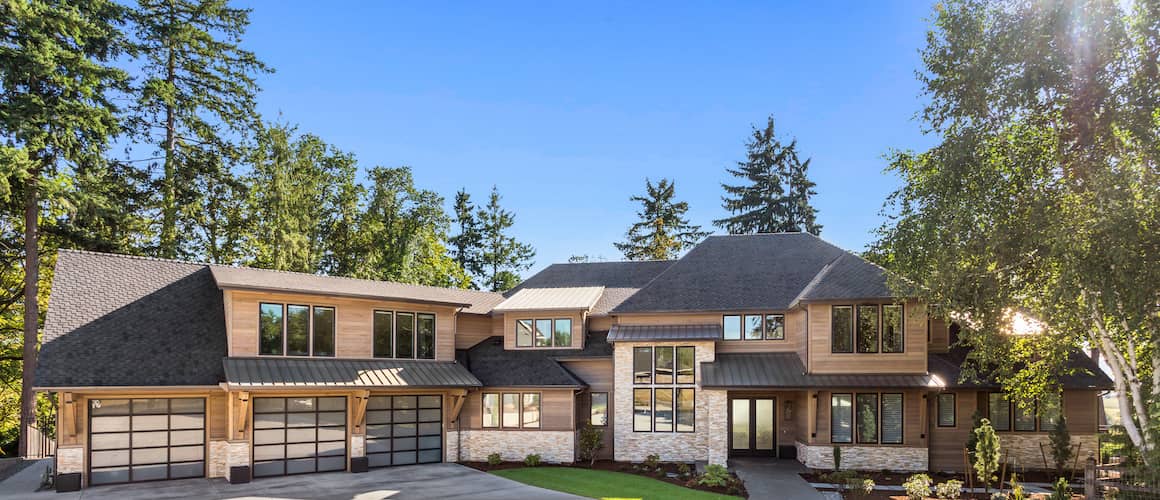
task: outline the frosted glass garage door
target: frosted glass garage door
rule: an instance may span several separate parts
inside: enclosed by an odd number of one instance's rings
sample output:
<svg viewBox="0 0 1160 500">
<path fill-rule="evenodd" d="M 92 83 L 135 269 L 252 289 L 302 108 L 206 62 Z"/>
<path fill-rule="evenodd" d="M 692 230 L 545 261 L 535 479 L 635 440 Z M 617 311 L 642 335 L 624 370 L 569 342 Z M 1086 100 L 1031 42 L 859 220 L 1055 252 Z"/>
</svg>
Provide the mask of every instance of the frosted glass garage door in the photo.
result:
<svg viewBox="0 0 1160 500">
<path fill-rule="evenodd" d="M 200 477 L 205 476 L 205 400 L 201 398 L 179 398 L 173 399 L 156 398 L 152 399 L 93 399 L 89 401 L 89 460 L 90 484 L 95 485 Z"/>
<path fill-rule="evenodd" d="M 329 471 L 341 471 L 346 469 L 347 452 L 346 443 L 346 397 L 291 397 L 287 398 L 254 398 L 253 403 L 253 476 L 257 477 L 287 475 Z"/>
<path fill-rule="evenodd" d="M 366 449 L 369 467 L 377 467 L 442 462 L 442 397 L 438 395 L 409 395 L 405 396 L 373 396 L 369 399 L 366 414 Z"/>
</svg>

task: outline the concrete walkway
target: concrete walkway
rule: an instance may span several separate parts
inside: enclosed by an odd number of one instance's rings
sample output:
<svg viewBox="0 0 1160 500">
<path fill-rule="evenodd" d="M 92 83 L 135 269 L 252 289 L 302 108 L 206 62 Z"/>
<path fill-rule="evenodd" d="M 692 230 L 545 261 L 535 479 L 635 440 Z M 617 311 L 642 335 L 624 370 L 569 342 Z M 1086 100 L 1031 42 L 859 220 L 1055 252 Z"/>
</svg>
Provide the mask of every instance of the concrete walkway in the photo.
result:
<svg viewBox="0 0 1160 500">
<path fill-rule="evenodd" d="M 827 497 L 813 487 L 798 474 L 807 470 L 796 460 L 762 458 L 738 457 L 729 459 L 729 466 L 743 481 L 750 498 L 773 498 L 789 500 L 826 500 Z"/>
<path fill-rule="evenodd" d="M 221 479 L 193 479 L 92 487 L 71 493 L 58 494 L 52 491 L 35 491 L 42 468 L 35 465 L 0 483 L 0 497 L 6 500 L 18 498 L 64 500 L 87 499 L 134 500 L 190 498 L 231 499 L 348 499 L 356 500 L 403 499 L 470 499 L 503 500 L 516 499 L 581 500 L 581 497 L 531 486 L 456 464 L 445 463 L 377 469 L 364 473 L 335 472 L 259 479 L 247 484 L 231 484 Z M 33 470 L 36 475 L 35 485 L 21 476 Z"/>
</svg>

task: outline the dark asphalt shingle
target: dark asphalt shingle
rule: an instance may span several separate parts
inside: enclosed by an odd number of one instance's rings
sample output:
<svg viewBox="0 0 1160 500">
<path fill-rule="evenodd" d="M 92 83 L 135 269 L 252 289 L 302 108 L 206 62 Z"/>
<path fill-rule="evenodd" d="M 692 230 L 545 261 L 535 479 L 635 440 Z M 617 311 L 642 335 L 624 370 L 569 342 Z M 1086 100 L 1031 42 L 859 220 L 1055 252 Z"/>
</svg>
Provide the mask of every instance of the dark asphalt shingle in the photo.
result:
<svg viewBox="0 0 1160 500">
<path fill-rule="evenodd" d="M 603 286 L 605 290 L 592 308 L 589 314 L 598 315 L 606 314 L 649 282 L 676 261 L 621 261 L 615 262 L 571 263 L 553 264 L 521 283 L 513 289 L 504 294 L 509 297 L 524 288 L 553 288 Z"/>
<path fill-rule="evenodd" d="M 948 388 L 979 389 L 998 389 L 1001 385 L 989 377 L 985 376 L 964 380 L 962 376 L 963 364 L 966 360 L 970 349 L 958 346 L 945 353 L 928 353 L 928 371 L 943 380 Z M 1064 389 L 1087 389 L 1110 390 L 1114 388 L 1113 382 L 1094 359 L 1078 350 L 1074 350 L 1069 354 L 1068 371 L 1060 376 L 1060 383 Z"/>
<path fill-rule="evenodd" d="M 36 377 L 36 387 L 214 385 L 225 380 L 221 360 L 227 353 L 222 292 L 218 288 L 207 266 L 184 262 L 78 251 L 61 250 L 57 257 Z"/>
<path fill-rule="evenodd" d="M 716 340 L 722 338 L 722 328 L 720 324 L 691 325 L 618 325 L 613 325 L 608 335 L 608 342 L 663 341 L 701 340 Z"/>
<path fill-rule="evenodd" d="M 606 340 L 607 332 L 589 332 L 583 349 L 528 349 L 504 350 L 503 337 L 497 336 L 489 338 L 468 349 L 457 352 L 457 357 L 485 387 L 533 386 L 538 387 L 558 386 L 569 387 L 584 387 L 585 383 L 561 365 L 556 359 L 572 359 L 590 357 L 599 358 L 613 356 L 612 346 Z"/>
<path fill-rule="evenodd" d="M 919 388 L 940 387 L 938 381 L 928 374 L 807 374 L 804 365 L 796 353 L 771 352 L 767 353 L 718 353 L 714 361 L 701 364 L 703 387 L 736 388 L 839 388 L 864 387 L 887 388 Z"/>
<path fill-rule="evenodd" d="M 711 236 L 699 244 L 636 293 L 612 309 L 612 313 L 699 311 L 786 310 L 798 300 L 885 297 L 891 296 L 882 269 L 809 233 L 775 233 L 769 234 Z"/>
</svg>

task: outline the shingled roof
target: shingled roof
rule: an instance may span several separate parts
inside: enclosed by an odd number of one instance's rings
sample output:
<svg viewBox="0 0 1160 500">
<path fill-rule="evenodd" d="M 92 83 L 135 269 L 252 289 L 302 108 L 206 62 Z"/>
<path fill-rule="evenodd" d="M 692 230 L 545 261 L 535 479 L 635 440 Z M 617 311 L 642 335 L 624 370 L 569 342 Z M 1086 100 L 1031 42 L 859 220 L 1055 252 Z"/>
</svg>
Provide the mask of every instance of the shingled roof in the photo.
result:
<svg viewBox="0 0 1160 500">
<path fill-rule="evenodd" d="M 57 257 L 40 358 L 35 375 L 37 388 L 92 386 L 152 386 L 215 385 L 225 379 L 221 359 L 227 354 L 223 302 L 222 295 L 206 265 L 166 260 L 79 251 L 61 250 Z"/>
<path fill-rule="evenodd" d="M 505 350 L 502 336 L 489 337 L 469 349 L 457 351 L 457 359 L 487 387 L 516 387 L 520 386 L 537 387 L 585 387 L 586 383 L 563 366 L 558 360 L 566 359 L 599 358 L 610 357 L 613 353 L 612 347 L 606 340 L 607 332 L 591 332 L 587 334 L 584 349 L 523 349 Z"/>
<path fill-rule="evenodd" d="M 695 247 L 637 292 L 612 309 L 611 313 L 758 310 L 787 310 L 800 301 L 865 298 L 887 298 L 893 295 L 886 283 L 885 270 L 857 256 L 808 233 L 774 233 L 770 234 L 712 236 Z"/>
</svg>

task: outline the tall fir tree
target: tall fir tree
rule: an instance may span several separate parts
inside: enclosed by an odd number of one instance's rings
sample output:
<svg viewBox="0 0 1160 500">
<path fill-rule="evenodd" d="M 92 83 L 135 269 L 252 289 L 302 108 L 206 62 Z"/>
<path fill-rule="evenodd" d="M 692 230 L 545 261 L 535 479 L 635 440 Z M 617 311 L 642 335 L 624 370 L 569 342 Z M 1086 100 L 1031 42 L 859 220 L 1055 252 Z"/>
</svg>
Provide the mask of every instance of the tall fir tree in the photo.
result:
<svg viewBox="0 0 1160 500">
<path fill-rule="evenodd" d="M 451 253 L 456 262 L 472 277 L 481 276 L 483 272 L 480 256 L 482 249 L 482 234 L 479 219 L 476 214 L 476 209 L 465 189 L 460 189 L 456 194 L 454 206 L 455 218 L 454 222 L 458 232 L 449 239 Z M 473 278 L 471 286 L 478 289 L 478 284 Z"/>
<path fill-rule="evenodd" d="M 813 189 L 816 185 L 808 179 L 809 158 L 802 162 L 798 156 L 796 139 L 785 145 L 775 135 L 774 120 L 771 115 L 763 129 L 753 128 L 751 139 L 747 143 L 747 156 L 745 161 L 738 163 L 738 168 L 726 170 L 733 176 L 742 179 L 744 183 L 736 185 L 721 184 L 727 195 L 722 197 L 723 207 L 732 215 L 714 221 L 715 225 L 726 230 L 731 234 L 771 233 L 776 232 L 807 232 L 820 235 L 821 226 L 816 223 L 816 210 L 810 203 L 810 198 L 817 193 Z"/>
<path fill-rule="evenodd" d="M 20 205 L 23 243 L 22 371 L 19 451 L 23 456 L 28 450 L 27 430 L 35 420 L 36 400 L 32 387 L 37 358 L 40 316 L 42 247 L 40 223 L 44 208 L 58 204 L 71 169 L 101 163 L 107 143 L 117 128 L 116 109 L 109 98 L 109 93 L 122 87 L 128 79 L 124 72 L 108 64 L 124 47 L 120 26 L 125 12 L 118 3 L 102 0 L 22 0 L 0 2 L 0 136 L 3 140 L 4 169 L 10 180 L 8 201 L 23 200 Z"/>
<path fill-rule="evenodd" d="M 629 200 L 641 203 L 641 210 L 637 212 L 639 222 L 634 223 L 627 232 L 626 241 L 613 244 L 630 260 L 665 260 L 677 258 L 682 251 L 693 246 L 710 233 L 702 230 L 700 226 L 690 224 L 685 215 L 689 209 L 686 201 L 674 201 L 676 184 L 667 179 L 662 179 L 655 185 L 646 179 L 646 196 L 632 196 Z"/>
<path fill-rule="evenodd" d="M 196 187 L 202 184 L 201 176 L 222 176 L 214 167 L 236 163 L 242 156 L 239 145 L 259 124 L 255 110 L 256 75 L 270 70 L 253 54 L 239 46 L 249 22 L 249 10 L 230 7 L 227 0 L 139 0 L 134 16 L 136 27 L 136 50 L 143 56 L 142 83 L 133 115 L 138 139 L 157 148 L 162 170 L 155 189 L 161 194 L 157 204 L 160 215 L 156 255 L 169 258 L 184 256 L 186 231 L 181 231 L 182 216 L 197 219 L 200 215 L 181 210 L 197 198 Z M 221 157 L 219 161 L 206 158 L 211 156 Z"/>
<path fill-rule="evenodd" d="M 497 188 L 493 186 L 487 205 L 479 209 L 478 214 L 483 243 L 480 259 L 485 275 L 483 281 L 491 291 L 506 291 L 516 286 L 521 279 L 518 273 L 529 268 L 535 255 L 535 251 L 531 245 L 519 242 L 507 232 L 514 226 L 515 218 L 513 213 L 502 208 L 500 204 L 501 197 Z"/>
</svg>

